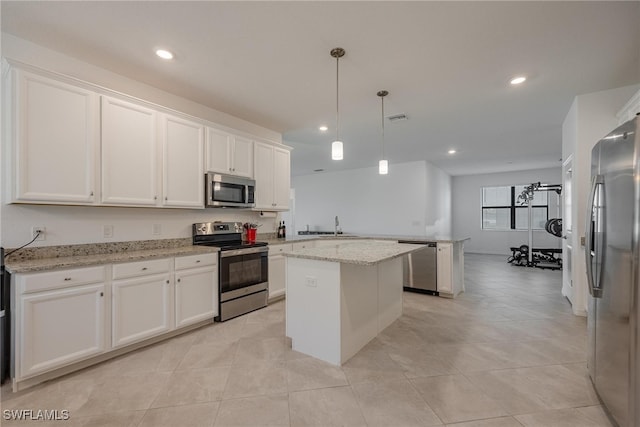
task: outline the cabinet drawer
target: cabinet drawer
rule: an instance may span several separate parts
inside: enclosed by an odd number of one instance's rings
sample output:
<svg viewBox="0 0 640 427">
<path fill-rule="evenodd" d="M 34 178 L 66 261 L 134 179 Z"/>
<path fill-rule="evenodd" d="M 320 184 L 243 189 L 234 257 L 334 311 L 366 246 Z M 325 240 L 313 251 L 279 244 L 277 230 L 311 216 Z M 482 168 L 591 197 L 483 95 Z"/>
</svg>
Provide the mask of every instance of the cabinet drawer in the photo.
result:
<svg viewBox="0 0 640 427">
<path fill-rule="evenodd" d="M 290 244 L 279 244 L 277 245 L 269 245 L 269 254 L 271 255 L 280 254 L 286 252 L 292 251 L 294 245 Z"/>
<path fill-rule="evenodd" d="M 299 250 L 303 249 L 312 248 L 315 246 L 314 242 L 296 242 L 298 243 L 293 243 L 293 250 Z"/>
<path fill-rule="evenodd" d="M 120 264 L 113 265 L 113 280 L 146 275 L 164 273 L 170 271 L 171 263 L 171 258 L 165 258 L 163 259 L 147 260 L 143 261 Z"/>
<path fill-rule="evenodd" d="M 218 254 L 200 254 L 198 255 L 187 256 L 179 257 L 175 258 L 175 269 L 178 270 L 186 269 L 190 268 L 208 266 L 217 264 Z"/>
<path fill-rule="evenodd" d="M 19 292 L 24 293 L 31 293 L 46 290 L 58 289 L 80 285 L 101 282 L 105 281 L 105 275 L 106 271 L 104 266 L 92 267 L 77 269 L 54 271 L 21 275 L 16 276 Z"/>
</svg>

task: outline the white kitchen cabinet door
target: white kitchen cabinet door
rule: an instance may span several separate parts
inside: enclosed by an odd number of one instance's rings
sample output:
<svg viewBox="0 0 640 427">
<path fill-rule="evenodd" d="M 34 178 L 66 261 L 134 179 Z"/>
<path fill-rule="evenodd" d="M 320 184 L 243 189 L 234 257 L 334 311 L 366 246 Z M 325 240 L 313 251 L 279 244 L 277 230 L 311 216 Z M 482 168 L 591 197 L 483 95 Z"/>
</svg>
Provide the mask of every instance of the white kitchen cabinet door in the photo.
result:
<svg viewBox="0 0 640 427">
<path fill-rule="evenodd" d="M 274 207 L 279 210 L 289 210 L 290 190 L 290 151 L 274 147 L 274 176 L 273 180 L 274 190 L 273 189 L 274 197 Z"/>
<path fill-rule="evenodd" d="M 453 289 L 452 250 L 452 243 L 437 243 L 437 288 L 439 293 L 453 294 Z"/>
<path fill-rule="evenodd" d="M 206 157 L 206 172 L 217 172 L 227 174 L 231 174 L 231 163 L 232 135 L 228 133 L 212 128 L 207 128 L 205 155 Z"/>
<path fill-rule="evenodd" d="M 286 257 L 283 255 L 269 255 L 268 261 L 269 299 L 277 298 L 284 295 L 286 290 Z"/>
<path fill-rule="evenodd" d="M 274 208 L 274 173 L 273 169 L 274 165 L 274 151 L 271 145 L 256 142 L 254 146 L 255 172 L 254 177 L 256 182 L 255 197 L 255 209 L 266 210 L 270 210 Z"/>
<path fill-rule="evenodd" d="M 93 204 L 95 198 L 97 150 L 99 143 L 99 99 L 97 94 L 89 90 L 20 70 L 12 70 L 11 77 L 14 81 L 13 116 L 13 158 L 14 170 L 13 200 L 17 201 L 68 204 Z"/>
<path fill-rule="evenodd" d="M 175 322 L 176 328 L 178 328 L 209 319 L 212 319 L 218 315 L 218 273 L 217 266 L 211 267 L 186 269 L 175 273 Z"/>
<path fill-rule="evenodd" d="M 253 142 L 254 141 L 212 128 L 207 128 L 206 157 L 206 168 L 207 172 L 216 172 L 238 176 L 253 177 Z"/>
<path fill-rule="evenodd" d="M 233 136 L 232 164 L 231 166 L 232 170 L 232 174 L 234 175 L 252 178 L 253 176 L 253 141 L 249 139 L 237 136 Z"/>
<path fill-rule="evenodd" d="M 17 313 L 18 323 L 16 332 L 18 343 L 17 356 L 18 376 L 22 378 L 41 373 L 102 353 L 105 349 L 105 315 L 106 311 L 105 284 L 99 283 L 25 295 L 20 297 Z"/>
<path fill-rule="evenodd" d="M 112 286 L 112 347 L 119 347 L 167 332 L 172 329 L 172 306 L 173 300 L 170 273 L 157 275 L 145 276 L 137 278 L 113 281 Z"/>
<path fill-rule="evenodd" d="M 163 206 L 194 208 L 204 208 L 204 125 L 168 115 L 161 115 L 160 119 L 161 127 L 161 135 L 163 150 L 163 193 L 162 202 Z"/>
<path fill-rule="evenodd" d="M 158 204 L 158 150 L 156 126 L 156 111 L 130 102 L 104 96 L 102 100 L 102 203 L 107 204 L 143 206 L 154 206 Z"/>
<path fill-rule="evenodd" d="M 288 150 L 284 149 L 268 144 L 256 142 L 254 148 L 255 168 L 254 166 L 256 185 L 256 205 L 254 209 L 259 210 L 288 210 L 290 187 L 290 154 Z"/>
</svg>

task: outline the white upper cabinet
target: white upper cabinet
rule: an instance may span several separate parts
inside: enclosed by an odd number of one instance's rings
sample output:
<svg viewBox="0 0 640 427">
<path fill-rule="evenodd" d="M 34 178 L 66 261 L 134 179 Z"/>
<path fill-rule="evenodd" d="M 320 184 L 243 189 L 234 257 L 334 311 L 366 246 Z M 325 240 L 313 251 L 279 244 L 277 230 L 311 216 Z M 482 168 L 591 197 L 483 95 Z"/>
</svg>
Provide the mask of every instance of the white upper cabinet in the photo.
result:
<svg viewBox="0 0 640 427">
<path fill-rule="evenodd" d="M 163 206 L 204 208 L 204 126 L 194 122 L 163 114 L 160 118 L 161 128 L 160 132 L 163 150 L 163 193 L 162 202 Z"/>
<path fill-rule="evenodd" d="M 274 147 L 274 208 L 287 210 L 289 209 L 290 189 L 290 153 L 288 150 Z"/>
<path fill-rule="evenodd" d="M 2 167 L 8 184 L 8 203 L 23 203 L 186 208 L 204 208 L 204 174 L 209 171 L 251 178 L 254 174 L 254 140 L 208 126 L 209 122 L 97 86 L 26 65 L 8 62 L 9 66 L 4 83 L 7 95 L 5 135 L 9 141 Z"/>
<path fill-rule="evenodd" d="M 238 136 L 212 128 L 207 128 L 206 161 L 206 170 L 209 172 L 216 172 L 238 176 L 253 177 L 253 141 L 249 139 Z"/>
<path fill-rule="evenodd" d="M 9 88 L 13 93 L 12 147 L 13 181 L 12 201 L 36 202 L 64 204 L 92 204 L 95 199 L 97 149 L 99 141 L 99 112 L 98 95 L 91 91 L 14 68 L 10 74 L 13 83 Z"/>
<path fill-rule="evenodd" d="M 144 206 L 155 206 L 158 201 L 157 171 L 158 157 L 157 152 L 156 119 L 157 113 L 152 109 L 114 98 L 102 96 L 102 203 L 109 204 Z"/>
<path fill-rule="evenodd" d="M 256 193 L 256 210 L 288 210 L 290 186 L 290 154 L 288 150 L 268 144 L 256 142 L 254 147 L 255 167 Z"/>
</svg>

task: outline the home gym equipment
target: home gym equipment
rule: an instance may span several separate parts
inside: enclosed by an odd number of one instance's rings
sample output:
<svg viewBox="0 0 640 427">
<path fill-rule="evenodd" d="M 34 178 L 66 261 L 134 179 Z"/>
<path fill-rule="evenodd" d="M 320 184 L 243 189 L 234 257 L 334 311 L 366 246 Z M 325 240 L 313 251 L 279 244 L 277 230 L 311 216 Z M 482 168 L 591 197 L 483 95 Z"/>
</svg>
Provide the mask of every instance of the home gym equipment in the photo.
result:
<svg viewBox="0 0 640 427">
<path fill-rule="evenodd" d="M 511 247 L 512 254 L 508 259 L 508 263 L 518 266 L 534 267 L 546 269 L 562 269 L 562 249 L 554 248 L 533 248 L 533 200 L 535 191 L 553 191 L 560 197 L 563 186 L 559 184 L 551 185 L 538 182 L 526 186 L 523 191 L 518 197 L 517 201 L 522 205 L 527 204 L 528 208 L 528 245 L 522 245 L 519 247 Z M 545 226 L 545 230 L 549 233 L 557 237 L 562 237 L 562 218 L 553 218 L 546 221 Z"/>
</svg>

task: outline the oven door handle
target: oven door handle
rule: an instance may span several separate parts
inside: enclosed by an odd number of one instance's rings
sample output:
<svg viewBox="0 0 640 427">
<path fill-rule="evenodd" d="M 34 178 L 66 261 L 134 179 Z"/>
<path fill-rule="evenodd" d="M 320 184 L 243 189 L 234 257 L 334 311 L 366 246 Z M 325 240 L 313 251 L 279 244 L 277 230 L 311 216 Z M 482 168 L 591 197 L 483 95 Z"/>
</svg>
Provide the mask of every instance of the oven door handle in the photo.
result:
<svg viewBox="0 0 640 427">
<path fill-rule="evenodd" d="M 248 248 L 234 250 L 224 251 L 221 252 L 221 258 L 225 258 L 233 256 L 237 256 L 264 252 L 266 255 L 268 252 L 268 247 L 264 247 Z"/>
</svg>

